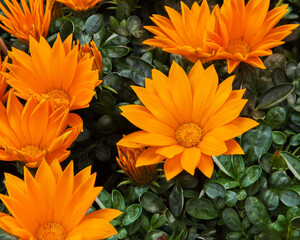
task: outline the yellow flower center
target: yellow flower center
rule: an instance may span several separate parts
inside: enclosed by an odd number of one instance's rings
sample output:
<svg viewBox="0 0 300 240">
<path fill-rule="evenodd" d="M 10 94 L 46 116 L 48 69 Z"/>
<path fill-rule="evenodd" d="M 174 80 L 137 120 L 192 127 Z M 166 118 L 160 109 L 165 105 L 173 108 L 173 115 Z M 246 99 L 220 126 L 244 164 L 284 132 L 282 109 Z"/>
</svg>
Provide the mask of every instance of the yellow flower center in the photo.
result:
<svg viewBox="0 0 300 240">
<path fill-rule="evenodd" d="M 176 131 L 175 136 L 175 138 L 178 144 L 187 148 L 195 147 L 196 146 L 200 143 L 202 136 L 202 128 L 196 124 L 194 123 L 187 123 L 180 125 Z"/>
<path fill-rule="evenodd" d="M 22 148 L 21 147 L 21 151 L 28 153 L 28 154 L 34 158 L 35 157 L 42 152 L 42 148 L 41 150 L 38 146 L 29 145 L 27 146 L 26 146 Z"/>
<path fill-rule="evenodd" d="M 226 50 L 232 54 L 236 53 L 240 53 L 244 58 L 250 51 L 250 47 L 247 43 L 240 39 L 236 39 L 234 40 L 230 40 L 228 43 L 227 49 Z"/>
<path fill-rule="evenodd" d="M 64 228 L 61 224 L 53 222 L 51 223 L 47 223 L 39 227 L 36 232 L 35 235 L 36 240 L 64 240 L 66 235 L 65 229 Z"/>
<path fill-rule="evenodd" d="M 55 101 L 56 105 L 61 106 L 63 105 L 68 106 L 70 101 L 69 95 L 64 91 L 59 89 L 54 89 L 47 93 L 48 96 Z"/>
</svg>

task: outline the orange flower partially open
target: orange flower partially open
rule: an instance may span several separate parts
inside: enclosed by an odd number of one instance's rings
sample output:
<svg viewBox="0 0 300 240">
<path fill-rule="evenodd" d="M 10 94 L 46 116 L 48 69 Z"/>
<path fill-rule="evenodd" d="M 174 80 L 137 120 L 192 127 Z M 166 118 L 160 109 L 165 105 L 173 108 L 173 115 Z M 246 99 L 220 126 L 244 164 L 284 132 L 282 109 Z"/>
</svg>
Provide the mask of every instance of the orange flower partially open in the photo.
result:
<svg viewBox="0 0 300 240">
<path fill-rule="evenodd" d="M 8 92 L 6 90 L 8 85 L 6 81 L 6 78 L 2 75 L 0 73 L 0 101 L 4 104 L 6 101 L 8 96 Z M 5 67 L 4 63 L 7 63 L 8 59 L 8 57 L 7 55 L 2 63 L 1 56 L 0 57 L 0 72 L 6 72 L 6 65 Z"/>
<path fill-rule="evenodd" d="M 57 2 L 60 2 L 64 4 L 69 7 L 75 11 L 85 11 L 92 8 L 98 3 L 102 0 L 57 0 Z"/>
<path fill-rule="evenodd" d="M 145 26 L 145 28 L 154 34 L 155 38 L 144 41 L 144 44 L 160 47 L 167 52 L 181 55 L 193 62 L 200 60 L 203 62 L 207 62 L 212 55 L 213 51 L 206 43 L 206 34 L 207 30 L 214 31 L 215 29 L 215 12 L 218 8 L 217 4 L 212 13 L 210 13 L 210 10 L 206 0 L 203 1 L 200 7 L 196 1 L 190 10 L 182 1 L 181 4 L 182 15 L 170 7 L 165 7 L 170 19 L 156 14 L 149 18 L 158 26 Z"/>
<path fill-rule="evenodd" d="M 132 87 L 144 106 L 136 105 L 121 106 L 122 115 L 142 130 L 126 136 L 119 141 L 118 145 L 132 147 L 132 143 L 138 143 L 149 147 L 139 156 L 136 166 L 155 164 L 161 160 L 160 156 L 165 157 L 164 169 L 166 177 L 169 180 L 184 170 L 193 175 L 197 166 L 207 177 L 211 177 L 214 168 L 211 156 L 217 156 L 223 154 L 244 154 L 243 150 L 233 138 L 258 125 L 254 120 L 238 116 L 248 100 L 241 99 L 245 90 L 232 90 L 232 84 L 234 76 L 228 78 L 218 85 L 218 76 L 213 65 L 204 70 L 199 60 L 191 70 L 188 76 L 178 64 L 173 62 L 168 77 L 157 70 L 152 70 L 152 80 L 146 78 L 145 83 L 146 87 Z"/>
<path fill-rule="evenodd" d="M 35 98 L 30 98 L 25 105 L 24 108 L 15 95 L 10 90 L 7 105 L 7 110 L 0 102 L 0 160 L 9 161 L 21 161 L 30 167 L 37 167 L 43 158 L 45 158 L 49 164 L 56 158 L 61 162 L 69 156 L 70 151 L 66 150 L 73 142 L 77 137 L 81 130 L 83 125 L 82 120 L 78 115 L 73 113 L 69 114 L 69 109 L 67 108 L 61 107 L 54 110 L 49 101 L 43 100 L 39 103 Z M 66 127 L 70 125 L 70 129 Z"/>
<path fill-rule="evenodd" d="M 207 36 L 207 44 L 216 51 L 215 59 L 227 59 L 228 71 L 230 73 L 238 66 L 241 61 L 252 65 L 256 67 L 266 69 L 259 57 L 273 54 L 272 53 L 271 48 L 278 46 L 284 43 L 283 39 L 293 31 L 299 24 L 291 24 L 274 27 L 285 14 L 288 10 L 286 5 L 275 8 L 268 12 L 270 0 L 249 0 L 246 6 L 244 0 L 225 0 L 224 3 L 219 12 L 218 25 L 218 31 L 214 32 L 210 31 Z"/>
<path fill-rule="evenodd" d="M 26 43 L 30 42 L 29 41 L 29 36 L 31 36 L 37 40 L 39 40 L 40 36 L 46 37 L 47 36 L 50 24 L 51 16 L 52 1 L 47 1 L 45 9 L 44 8 L 44 0 L 29 0 L 29 7 L 25 0 L 20 1 L 21 5 L 15 0 L 3 0 L 7 8 L 0 3 L 0 8 L 6 16 L 0 14 L 0 20 L 2 23 L 0 27 L 17 38 Z"/>
<path fill-rule="evenodd" d="M 72 37 L 71 35 L 62 43 L 59 34 L 52 48 L 42 36 L 39 42 L 30 37 L 30 45 L 29 45 L 31 56 L 22 51 L 14 48 L 8 54 L 12 60 L 12 64 L 5 64 L 10 71 L 9 73 L 3 73 L 6 77 L 8 83 L 16 90 L 15 94 L 20 97 L 26 100 L 33 96 L 40 101 L 45 98 L 49 99 L 58 107 L 63 105 L 70 108 L 70 110 L 84 108 L 88 107 L 91 100 L 95 93 L 94 88 L 102 82 L 98 78 L 98 71 L 92 70 L 94 59 L 93 57 L 89 58 L 78 59 L 78 48 L 72 48 Z"/>
<path fill-rule="evenodd" d="M 24 167 L 24 181 L 10 174 L 5 174 L 5 183 L 9 196 L 0 194 L 0 198 L 3 202 L 11 214 L 0 213 L 0 228 L 22 240 L 69 240 L 82 239 L 95 240 L 104 239 L 117 234 L 117 230 L 108 222 L 120 215 L 120 211 L 113 209 L 103 209 L 86 214 L 92 204 L 101 191 L 103 187 L 94 187 L 96 177 L 96 173 L 91 175 L 91 167 L 86 168 L 74 176 L 72 161 L 63 172 L 62 168 L 56 159 L 50 166 L 43 160 L 34 177 L 32 176 L 26 167 Z"/>
</svg>

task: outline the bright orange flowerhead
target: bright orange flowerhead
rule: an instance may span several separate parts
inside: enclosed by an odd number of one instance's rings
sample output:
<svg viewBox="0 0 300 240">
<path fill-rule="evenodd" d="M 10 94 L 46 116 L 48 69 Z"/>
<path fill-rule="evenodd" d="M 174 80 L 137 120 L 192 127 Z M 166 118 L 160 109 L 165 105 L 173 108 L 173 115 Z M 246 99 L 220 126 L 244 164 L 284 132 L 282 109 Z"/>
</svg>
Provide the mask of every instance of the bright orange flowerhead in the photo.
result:
<svg viewBox="0 0 300 240">
<path fill-rule="evenodd" d="M 15 94 L 20 97 L 26 100 L 34 96 L 40 101 L 45 98 L 49 99 L 58 107 L 63 105 L 70 108 L 70 110 L 84 108 L 88 107 L 91 100 L 95 93 L 94 88 L 101 82 L 98 78 L 98 71 L 92 70 L 94 58 L 88 58 L 78 59 L 79 52 L 79 48 L 72 48 L 72 38 L 71 34 L 62 44 L 59 34 L 52 48 L 43 37 L 39 42 L 30 37 L 30 45 L 29 45 L 31 56 L 22 51 L 14 48 L 8 53 L 10 58 L 12 59 L 12 63 L 6 65 L 10 72 L 5 74 L 8 83 L 16 90 Z"/>
<path fill-rule="evenodd" d="M 214 31 L 215 29 L 215 12 L 218 8 L 217 4 L 212 13 L 210 13 L 210 10 L 206 0 L 203 1 L 200 7 L 196 1 L 190 10 L 182 1 L 181 6 L 182 15 L 170 7 L 165 7 L 170 19 L 159 15 L 152 15 L 151 20 L 158 26 L 146 26 L 145 28 L 154 34 L 155 38 L 144 41 L 144 44 L 160 47 L 167 52 L 181 55 L 193 62 L 200 60 L 205 63 L 212 55 L 213 50 L 206 44 L 207 30 Z"/>
<path fill-rule="evenodd" d="M 144 147 L 137 148 L 133 148 L 120 146 L 117 145 L 118 152 L 119 158 L 116 158 L 117 162 L 131 181 L 133 183 L 137 185 L 142 185 L 149 184 L 157 178 L 157 173 L 155 165 L 136 167 L 136 163 L 140 155 L 145 151 Z M 158 155 L 161 159 L 162 160 L 164 159 Z"/>
<path fill-rule="evenodd" d="M 62 168 L 56 159 L 49 165 L 43 160 L 34 177 L 32 176 L 26 167 L 24 167 L 24 181 L 10 174 L 5 174 L 5 183 L 9 196 L 0 194 L 0 198 L 11 214 L 0 213 L 0 228 L 22 240 L 69 240 L 82 239 L 97 240 L 107 238 L 117 233 L 116 229 L 108 222 L 121 214 L 120 211 L 113 209 L 103 209 L 86 214 L 92 204 L 101 191 L 103 187 L 94 187 L 96 177 L 96 173 L 91 175 L 91 167 L 86 168 L 74 176 L 72 161 L 63 172 Z"/>
<path fill-rule="evenodd" d="M 2 75 L 0 73 L 0 101 L 4 104 L 6 101 L 8 96 L 8 92 L 6 90 L 8 85 L 6 81 L 6 78 Z M 7 55 L 2 63 L 1 56 L 0 57 L 0 72 L 6 72 L 6 65 L 5 67 L 4 63 L 7 63 L 8 59 L 8 57 Z"/>
<path fill-rule="evenodd" d="M 178 64 L 173 62 L 168 77 L 156 69 L 151 70 L 153 80 L 145 78 L 145 88 L 136 86 L 132 87 L 144 106 L 136 105 L 121 106 L 122 115 L 142 130 L 133 133 L 121 139 L 118 145 L 126 146 L 136 142 L 148 147 L 138 159 L 136 166 L 148 165 L 161 161 L 159 155 L 165 157 L 164 169 L 166 177 L 169 180 L 184 170 L 193 175 L 197 166 L 207 177 L 211 177 L 213 170 L 213 162 L 210 156 L 217 156 L 223 154 L 243 154 L 243 149 L 232 139 L 259 124 L 253 120 L 242 117 L 238 117 L 247 100 L 241 99 L 245 90 L 232 90 L 232 84 L 234 76 L 228 78 L 218 85 L 218 76 L 213 65 L 204 70 L 199 60 L 191 70 L 188 76 Z"/>
<path fill-rule="evenodd" d="M 60 2 L 64 4 L 69 7 L 75 11 L 85 11 L 92 8 L 98 3 L 102 0 L 57 0 L 57 2 Z"/>
<path fill-rule="evenodd" d="M 275 8 L 268 12 L 270 0 L 249 0 L 246 6 L 244 0 L 225 0 L 224 3 L 219 12 L 218 27 L 218 31 L 208 33 L 207 44 L 216 51 L 216 55 L 215 59 L 227 59 L 228 71 L 230 73 L 238 66 L 241 61 L 252 65 L 256 67 L 266 69 L 259 57 L 273 54 L 272 53 L 271 48 L 278 46 L 284 43 L 283 39 L 293 31 L 299 24 L 291 24 L 274 27 L 285 14 L 288 10 L 286 5 Z"/>
<path fill-rule="evenodd" d="M 70 151 L 66 150 L 74 141 L 82 129 L 83 124 L 81 119 L 77 114 L 71 113 L 69 115 L 69 109 L 62 107 L 54 109 L 53 108 L 49 101 L 43 100 L 39 103 L 35 98 L 30 98 L 25 105 L 24 108 L 15 95 L 10 90 L 7 105 L 7 110 L 0 102 L 0 159 L 6 161 L 19 161 L 23 162 L 29 167 L 37 167 L 43 158 L 45 158 L 49 164 L 56 158 L 61 162 L 69 156 Z"/>
<path fill-rule="evenodd" d="M 44 0 L 29 0 L 29 7 L 25 0 L 20 0 L 21 5 L 15 0 L 3 0 L 7 8 L 0 3 L 0 8 L 6 16 L 0 14 L 0 20 L 2 23 L 0 27 L 20 40 L 26 43 L 30 42 L 29 41 L 29 36 L 31 36 L 37 40 L 39 40 L 40 36 L 46 37 L 47 36 L 50 24 L 52 3 L 51 1 L 47 1 L 45 9 L 44 8 Z"/>
<path fill-rule="evenodd" d="M 99 74 L 99 76 L 102 76 L 103 72 L 103 67 L 102 58 L 101 54 L 96 45 L 94 41 L 93 40 L 89 43 L 86 43 L 86 45 L 79 44 L 79 41 L 76 42 L 76 44 L 73 44 L 73 47 L 78 47 L 79 49 L 79 59 L 81 59 L 85 57 L 90 58 L 94 57 L 94 62 L 92 68 L 92 70 L 97 70 Z"/>
</svg>

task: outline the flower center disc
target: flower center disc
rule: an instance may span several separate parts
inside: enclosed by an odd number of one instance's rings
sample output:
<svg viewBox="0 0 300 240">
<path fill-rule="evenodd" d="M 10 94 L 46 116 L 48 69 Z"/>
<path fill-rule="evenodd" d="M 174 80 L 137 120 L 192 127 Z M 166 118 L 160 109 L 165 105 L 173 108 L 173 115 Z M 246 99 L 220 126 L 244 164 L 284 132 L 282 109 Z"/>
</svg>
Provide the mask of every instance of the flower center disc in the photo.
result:
<svg viewBox="0 0 300 240">
<path fill-rule="evenodd" d="M 64 228 L 61 224 L 57 223 L 46 223 L 38 228 L 35 234 L 35 238 L 38 240 L 64 240 L 66 235 L 65 229 Z"/>
<path fill-rule="evenodd" d="M 42 152 L 42 148 L 41 150 L 38 146 L 27 145 L 29 146 L 26 146 L 22 148 L 21 147 L 21 151 L 28 153 L 28 154 L 34 158 L 35 157 Z"/>
<path fill-rule="evenodd" d="M 61 106 L 63 105 L 68 106 L 70 102 L 70 99 L 68 94 L 62 90 L 56 89 L 54 89 L 47 93 L 48 96 L 52 99 L 53 99 L 57 106 Z"/>
<path fill-rule="evenodd" d="M 250 51 L 250 47 L 247 43 L 242 40 L 238 39 L 239 40 L 233 40 L 229 41 L 227 48 L 227 51 L 231 53 L 231 54 L 240 53 L 244 58 Z"/>
<path fill-rule="evenodd" d="M 176 131 L 175 136 L 175 138 L 178 144 L 187 148 L 195 147 L 196 146 L 200 143 L 202 136 L 202 129 L 197 124 L 193 123 L 187 123 L 180 125 Z"/>
</svg>

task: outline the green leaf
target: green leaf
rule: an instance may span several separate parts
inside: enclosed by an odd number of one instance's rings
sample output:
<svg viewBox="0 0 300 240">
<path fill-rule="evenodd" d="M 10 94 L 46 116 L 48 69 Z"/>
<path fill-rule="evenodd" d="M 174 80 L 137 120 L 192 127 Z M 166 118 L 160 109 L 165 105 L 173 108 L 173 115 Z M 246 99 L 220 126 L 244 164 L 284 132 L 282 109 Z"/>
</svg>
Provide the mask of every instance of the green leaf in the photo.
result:
<svg viewBox="0 0 300 240">
<path fill-rule="evenodd" d="M 98 32 L 103 26 L 104 22 L 103 17 L 101 14 L 93 14 L 95 15 L 91 15 L 86 21 L 85 24 L 85 28 L 86 32 L 90 34 L 94 34 Z"/>
<path fill-rule="evenodd" d="M 125 215 L 123 218 L 122 222 L 123 226 L 127 226 L 131 224 L 137 220 L 141 214 L 142 212 L 142 207 L 138 204 L 133 204 L 126 208 Z"/>
<path fill-rule="evenodd" d="M 300 113 L 295 111 L 293 111 L 290 116 L 290 118 L 292 121 L 293 122 L 297 125 L 300 125 Z"/>
<path fill-rule="evenodd" d="M 120 58 L 125 56 L 129 53 L 130 49 L 128 47 L 122 46 L 106 46 L 108 47 L 103 47 L 100 49 L 102 54 L 110 58 Z"/>
<path fill-rule="evenodd" d="M 122 78 L 119 74 L 115 72 L 112 72 L 110 73 L 103 78 L 103 84 L 104 84 L 116 90 L 117 91 L 119 91 L 120 88 L 122 83 Z"/>
<path fill-rule="evenodd" d="M 284 108 L 280 107 L 273 107 L 273 108 L 269 110 L 267 114 L 266 119 L 267 124 L 271 126 L 272 129 L 276 129 L 283 125 L 286 119 L 286 112 Z"/>
<path fill-rule="evenodd" d="M 222 214 L 222 219 L 223 217 L 224 222 L 228 228 L 229 228 L 233 231 L 242 232 L 243 230 L 241 221 L 239 216 L 235 210 L 231 208 L 228 208 L 224 210 Z"/>
<path fill-rule="evenodd" d="M 249 220 L 254 226 L 263 227 L 270 223 L 271 221 L 269 217 L 269 215 L 265 207 L 262 203 L 260 203 L 262 202 L 255 197 L 251 196 L 247 198 L 245 202 L 245 208 L 247 216 Z"/>
<path fill-rule="evenodd" d="M 127 230 L 124 228 L 123 228 L 119 230 L 118 233 L 118 239 L 123 239 L 127 237 Z"/>
<path fill-rule="evenodd" d="M 291 146 L 299 146 L 300 144 L 300 133 L 296 134 L 295 135 L 291 137 L 290 142 Z"/>
<path fill-rule="evenodd" d="M 288 61 L 290 62 L 287 62 L 286 67 L 286 75 L 289 77 L 287 78 L 294 79 L 296 78 L 296 72 L 297 66 L 296 62 L 292 61 Z"/>
<path fill-rule="evenodd" d="M 107 39 L 106 40 L 101 47 L 114 46 L 118 46 L 127 44 L 129 41 L 129 39 L 127 37 L 121 36 L 115 33 L 114 33 Z"/>
<path fill-rule="evenodd" d="M 225 188 L 219 183 L 217 182 L 210 182 L 206 184 L 205 183 L 204 188 L 205 192 L 209 197 L 213 199 L 217 197 L 224 197 L 226 192 Z"/>
<path fill-rule="evenodd" d="M 157 213 L 158 214 L 154 214 L 151 219 L 151 228 L 155 228 L 157 229 L 163 226 L 167 221 L 166 215 L 164 214 L 161 215 Z"/>
<path fill-rule="evenodd" d="M 249 131 L 242 135 L 241 144 L 241 145 L 243 149 L 246 154 L 246 158 L 251 162 L 255 162 L 261 155 L 267 152 L 270 147 L 272 143 L 272 130 L 270 126 L 263 124 L 264 125 L 260 125 L 257 129 L 253 129 Z"/>
<path fill-rule="evenodd" d="M 300 179 L 300 162 L 299 158 L 295 156 L 288 152 L 281 151 L 280 153 L 282 157 L 283 157 L 287 164 L 290 170 L 299 181 Z"/>
<path fill-rule="evenodd" d="M 239 232 L 230 232 L 230 233 L 226 235 L 226 240 L 242 240 L 246 239 L 243 237 L 245 237 L 243 233 Z"/>
<path fill-rule="evenodd" d="M 141 25 L 141 22 L 138 16 L 133 15 L 131 16 L 127 19 L 127 29 L 131 34 L 139 30 Z"/>
<path fill-rule="evenodd" d="M 233 169 L 231 161 L 230 156 L 226 155 L 222 155 L 217 157 L 212 157 L 214 162 L 220 169 L 222 171 L 229 176 L 233 178 L 235 178 L 233 171 Z"/>
<path fill-rule="evenodd" d="M 273 210 L 277 208 L 279 204 L 279 197 L 277 193 L 270 189 L 268 189 L 261 193 L 260 197 L 262 201 L 263 201 L 265 205 L 269 210 Z"/>
<path fill-rule="evenodd" d="M 73 33 L 75 28 L 74 27 L 74 23 L 73 25 L 72 21 L 68 20 L 66 21 L 62 24 L 62 25 L 60 29 L 60 36 L 62 41 L 64 41 L 69 35 Z"/>
<path fill-rule="evenodd" d="M 134 83 L 140 86 L 144 86 L 144 79 L 147 78 L 151 78 L 151 71 L 153 67 L 152 65 L 145 61 L 137 57 L 132 56 L 128 57 L 123 61 L 120 61 L 120 60 L 116 62 L 116 68 L 120 75 L 127 78 L 131 79 Z"/>
<path fill-rule="evenodd" d="M 177 183 L 173 188 L 170 194 L 169 199 L 169 203 L 170 209 L 173 215 L 177 217 L 181 214 L 183 207 L 184 202 L 183 191 L 182 187 Z"/>
<path fill-rule="evenodd" d="M 290 93 L 294 90 L 294 85 L 290 83 L 282 83 L 284 84 L 279 84 L 274 86 L 270 88 L 266 91 L 263 94 L 261 98 L 260 104 L 257 107 L 258 110 L 263 109 L 269 108 L 274 106 L 285 100 Z"/>
<path fill-rule="evenodd" d="M 244 200 L 247 196 L 247 191 L 243 189 L 241 189 L 241 190 L 237 192 L 237 197 L 239 201 L 240 201 Z"/>
<path fill-rule="evenodd" d="M 287 138 L 285 134 L 283 132 L 277 131 L 272 131 L 272 139 L 274 143 L 278 145 L 282 145 L 286 142 Z"/>
<path fill-rule="evenodd" d="M 232 163 L 233 170 L 236 177 L 236 178 L 240 180 L 244 177 L 245 173 L 245 163 L 243 157 L 240 155 L 233 155 L 231 159 Z"/>
<path fill-rule="evenodd" d="M 113 208 L 117 209 L 123 212 L 124 212 L 126 207 L 125 202 L 125 200 L 122 194 L 117 190 L 113 190 L 112 192 L 112 196 Z"/>
<path fill-rule="evenodd" d="M 196 218 L 204 220 L 210 220 L 218 217 L 219 215 L 218 211 L 215 209 L 213 203 L 207 199 L 201 198 L 203 199 L 191 199 L 187 201 L 186 206 L 186 210 L 188 214 Z"/>
<path fill-rule="evenodd" d="M 195 188 L 198 184 L 198 179 L 196 177 L 189 174 L 181 174 L 177 177 L 176 181 L 177 180 L 180 185 L 184 188 L 186 188 L 190 189 Z"/>
<path fill-rule="evenodd" d="M 238 200 L 237 195 L 235 192 L 231 191 L 227 191 L 225 195 L 225 202 L 227 207 L 232 207 L 236 204 Z"/>
<path fill-rule="evenodd" d="M 300 205 L 300 196 L 295 190 L 291 189 L 285 189 L 279 193 L 279 197 L 282 203 L 289 207 L 292 207 Z"/>
<path fill-rule="evenodd" d="M 99 206 L 101 209 L 108 208 L 112 208 L 113 206 L 112 199 L 110 195 L 106 190 L 102 189 L 102 190 L 98 196 L 97 199 L 101 202 L 100 205 L 98 203 L 96 199 L 96 201 Z"/>
<path fill-rule="evenodd" d="M 229 179 L 225 178 L 218 178 L 217 181 L 218 183 L 222 184 L 222 185 L 226 190 L 234 188 L 240 185 L 240 183 L 236 181 L 233 181 Z"/>
<path fill-rule="evenodd" d="M 161 213 L 164 209 L 165 211 L 165 207 L 160 197 L 159 197 L 153 193 L 149 192 L 145 192 L 143 193 L 142 193 L 139 200 L 144 209 L 148 211 L 148 212 L 155 213 Z"/>
<path fill-rule="evenodd" d="M 272 173 L 270 177 L 269 182 L 270 186 L 274 187 L 273 188 L 281 190 L 287 188 L 291 186 L 291 180 L 288 175 L 287 175 L 285 171 L 277 171 L 273 173 Z"/>
<path fill-rule="evenodd" d="M 1 228 L 0 231 L 0 239 L 3 240 L 18 240 L 18 238 L 12 235 L 11 235 L 3 230 Z"/>
<path fill-rule="evenodd" d="M 258 166 L 258 165 L 254 165 L 246 169 L 245 173 L 245 177 L 243 178 L 242 185 L 243 187 L 247 187 L 251 185 L 257 181 L 261 175 L 262 171 L 261 167 Z"/>
</svg>

